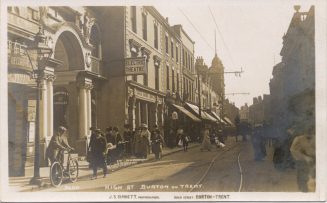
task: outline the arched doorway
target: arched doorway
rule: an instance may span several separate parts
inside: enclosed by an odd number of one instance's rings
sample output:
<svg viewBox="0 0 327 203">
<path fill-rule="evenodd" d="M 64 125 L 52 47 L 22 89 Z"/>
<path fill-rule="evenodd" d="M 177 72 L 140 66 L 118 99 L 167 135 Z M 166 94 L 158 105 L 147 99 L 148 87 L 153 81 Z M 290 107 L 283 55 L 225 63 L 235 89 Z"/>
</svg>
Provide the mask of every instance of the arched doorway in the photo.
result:
<svg viewBox="0 0 327 203">
<path fill-rule="evenodd" d="M 80 89 L 79 82 L 79 72 L 84 71 L 85 69 L 84 54 L 81 41 L 78 34 L 68 28 L 64 31 L 58 31 L 60 34 L 55 42 L 54 57 L 57 60 L 61 61 L 61 63 L 55 70 L 56 79 L 54 81 L 53 91 L 54 89 L 53 98 L 53 123 L 54 131 L 55 133 L 59 126 L 65 126 L 68 130 L 68 140 L 72 146 L 76 146 L 76 142 L 79 138 L 79 125 L 81 125 L 79 118 L 80 115 L 79 108 L 82 99 L 86 98 L 81 98 L 79 93 Z"/>
</svg>

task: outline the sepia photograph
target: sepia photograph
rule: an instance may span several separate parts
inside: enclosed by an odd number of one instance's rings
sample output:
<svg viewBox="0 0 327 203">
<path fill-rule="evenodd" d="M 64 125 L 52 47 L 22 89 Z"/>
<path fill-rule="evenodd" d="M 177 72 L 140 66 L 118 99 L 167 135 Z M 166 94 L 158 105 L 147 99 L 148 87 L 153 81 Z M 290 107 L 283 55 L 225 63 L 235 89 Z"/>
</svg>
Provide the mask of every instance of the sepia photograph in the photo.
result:
<svg viewBox="0 0 327 203">
<path fill-rule="evenodd" d="M 1 201 L 7 202 L 34 201 L 128 201 L 299 201 L 326 201 L 326 121 L 326 60 L 327 34 L 326 30 L 327 4 L 323 1 L 253 1 L 247 0 L 193 1 L 35 1 L 31 0 L 15 1 L 1 1 L 1 82 L 0 86 L 2 111 L 1 116 Z"/>
</svg>

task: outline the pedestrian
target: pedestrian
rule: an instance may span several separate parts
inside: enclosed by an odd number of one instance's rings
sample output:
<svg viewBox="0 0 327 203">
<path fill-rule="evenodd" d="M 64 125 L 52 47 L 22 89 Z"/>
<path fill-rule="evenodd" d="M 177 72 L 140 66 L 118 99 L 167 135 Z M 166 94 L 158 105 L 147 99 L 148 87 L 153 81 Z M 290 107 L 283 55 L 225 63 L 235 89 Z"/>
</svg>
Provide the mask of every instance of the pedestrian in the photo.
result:
<svg viewBox="0 0 327 203">
<path fill-rule="evenodd" d="M 252 137 L 252 142 L 254 153 L 254 160 L 257 161 L 262 161 L 263 159 L 262 139 L 262 129 L 261 124 L 256 124 L 254 128 L 254 129 Z"/>
<path fill-rule="evenodd" d="M 134 134 L 133 138 L 134 137 L 133 141 L 134 145 L 134 155 L 137 157 L 141 157 L 141 146 L 140 148 L 141 142 L 141 128 L 139 127 L 138 126 L 135 130 Z"/>
<path fill-rule="evenodd" d="M 98 167 L 104 168 L 103 169 L 103 177 L 106 177 L 107 173 L 106 158 L 107 145 L 105 137 L 101 135 L 101 133 L 100 129 L 96 129 L 95 132 L 95 136 L 90 142 L 89 146 L 91 154 L 91 165 L 93 170 L 93 174 L 91 178 L 92 180 L 97 178 L 97 171 Z"/>
<path fill-rule="evenodd" d="M 123 140 L 125 141 L 126 145 L 126 153 L 129 155 L 133 154 L 132 153 L 132 146 L 133 134 L 130 128 L 130 125 L 129 124 L 125 124 L 124 127 Z"/>
<path fill-rule="evenodd" d="M 113 129 L 111 126 L 106 128 L 106 133 L 105 135 L 107 143 L 111 143 L 111 144 L 115 145 L 116 141 L 115 142 L 115 137 L 113 135 Z"/>
<path fill-rule="evenodd" d="M 182 143 L 184 153 L 185 152 L 186 152 L 188 148 L 188 143 L 190 140 L 186 133 L 185 134 L 184 130 L 182 126 L 180 126 L 178 131 L 177 132 L 178 135 L 177 135 L 180 139 Z"/>
<path fill-rule="evenodd" d="M 107 144 L 107 148 L 106 161 L 107 164 L 114 164 L 116 162 L 114 154 L 115 152 L 115 147 L 116 149 L 115 142 L 116 144 L 115 138 L 113 134 L 113 128 L 111 127 L 107 127 L 105 131 L 105 136 Z"/>
<path fill-rule="evenodd" d="M 210 137 L 209 133 L 209 129 L 206 127 L 202 130 L 201 135 L 202 133 L 202 140 L 203 138 L 200 150 L 202 151 L 205 150 L 211 151 Z"/>
<path fill-rule="evenodd" d="M 141 128 L 140 139 L 141 137 L 140 142 L 141 140 L 140 145 L 140 149 L 141 157 L 145 159 L 146 159 L 149 152 L 150 146 L 149 148 L 150 144 L 151 133 L 149 132 L 147 124 L 141 124 Z"/>
<path fill-rule="evenodd" d="M 155 155 L 156 160 L 162 159 L 161 158 L 162 148 L 163 142 L 163 138 L 161 133 L 157 125 L 155 125 L 155 127 L 152 133 L 151 134 L 152 151 Z"/>
<path fill-rule="evenodd" d="M 299 189 L 303 192 L 315 192 L 315 135 L 314 126 L 310 126 L 307 130 L 305 130 L 303 134 L 296 136 L 293 141 L 290 150 L 292 155 L 295 160 L 297 172 L 297 181 Z"/>
</svg>

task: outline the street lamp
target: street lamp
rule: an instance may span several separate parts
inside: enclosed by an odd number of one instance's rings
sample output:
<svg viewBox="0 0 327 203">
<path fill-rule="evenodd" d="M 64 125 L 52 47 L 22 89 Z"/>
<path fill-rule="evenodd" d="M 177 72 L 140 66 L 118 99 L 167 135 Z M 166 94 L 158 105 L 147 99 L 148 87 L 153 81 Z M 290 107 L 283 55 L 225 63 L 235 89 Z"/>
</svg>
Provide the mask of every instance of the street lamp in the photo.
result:
<svg viewBox="0 0 327 203">
<path fill-rule="evenodd" d="M 41 27 L 39 27 L 39 31 L 35 34 L 34 40 L 31 45 L 26 48 L 26 53 L 29 59 L 32 69 L 32 73 L 31 78 L 36 80 L 36 122 L 35 126 L 36 130 L 35 135 L 35 144 L 34 169 L 34 173 L 33 177 L 30 181 L 30 184 L 41 184 L 40 171 L 40 128 L 39 130 L 40 122 L 39 112 L 40 100 L 42 97 L 41 87 L 41 83 L 44 76 L 44 71 L 48 61 L 53 53 L 52 48 L 48 46 L 46 38 L 43 32 Z"/>
</svg>

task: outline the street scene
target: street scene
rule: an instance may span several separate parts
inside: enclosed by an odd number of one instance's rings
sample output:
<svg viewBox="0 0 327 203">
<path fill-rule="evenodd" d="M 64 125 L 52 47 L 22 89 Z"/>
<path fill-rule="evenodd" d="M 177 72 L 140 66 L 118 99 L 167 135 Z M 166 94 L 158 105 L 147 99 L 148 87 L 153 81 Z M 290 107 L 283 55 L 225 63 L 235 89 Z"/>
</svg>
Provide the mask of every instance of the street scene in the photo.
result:
<svg viewBox="0 0 327 203">
<path fill-rule="evenodd" d="M 265 4 L 232 6 L 228 5 L 188 7 L 166 5 L 150 6 L 121 5 L 117 6 L 7 6 L 8 99 L 8 174 L 10 191 L 25 193 L 60 192 L 114 192 L 108 199 L 114 201 L 116 192 L 155 192 L 184 192 L 291 192 L 316 193 L 316 122 L 315 5 L 278 5 L 267 8 Z M 230 198 L 222 193 L 218 196 L 196 196 L 197 200 L 222 200 Z M 140 199 L 132 195 L 122 197 L 127 201 Z"/>
</svg>

